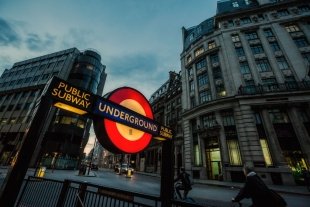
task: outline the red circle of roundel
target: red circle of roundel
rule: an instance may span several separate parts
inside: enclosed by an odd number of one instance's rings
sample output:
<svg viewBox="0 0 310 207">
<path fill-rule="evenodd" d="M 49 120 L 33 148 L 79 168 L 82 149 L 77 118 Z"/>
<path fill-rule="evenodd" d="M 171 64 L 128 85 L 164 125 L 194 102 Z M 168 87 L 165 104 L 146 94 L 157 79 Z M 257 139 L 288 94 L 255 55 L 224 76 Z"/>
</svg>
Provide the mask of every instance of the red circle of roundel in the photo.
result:
<svg viewBox="0 0 310 207">
<path fill-rule="evenodd" d="M 126 153 L 136 153 L 146 148 L 151 141 L 152 135 L 144 132 L 144 134 L 137 140 L 131 141 L 122 136 L 117 127 L 117 122 L 106 119 L 104 119 L 105 130 L 111 142 L 120 150 Z M 132 88 L 127 87 L 123 87 L 115 90 L 109 94 L 108 99 L 113 102 L 119 104 L 124 101 L 130 99 L 134 100 L 139 103 L 144 110 L 146 117 L 153 119 L 153 114 L 152 109 L 149 103 L 145 97 L 138 91 Z"/>
</svg>

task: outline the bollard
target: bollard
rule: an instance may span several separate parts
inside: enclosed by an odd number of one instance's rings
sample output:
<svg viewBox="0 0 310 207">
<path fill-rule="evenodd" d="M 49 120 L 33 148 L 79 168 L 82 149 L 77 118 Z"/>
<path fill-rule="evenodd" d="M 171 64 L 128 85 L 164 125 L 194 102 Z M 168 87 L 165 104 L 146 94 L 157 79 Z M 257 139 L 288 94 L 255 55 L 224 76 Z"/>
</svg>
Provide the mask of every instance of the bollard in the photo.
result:
<svg viewBox="0 0 310 207">
<path fill-rule="evenodd" d="M 127 172 L 126 176 L 127 178 L 131 178 L 132 177 L 132 173 L 131 169 L 128 169 Z"/>
</svg>

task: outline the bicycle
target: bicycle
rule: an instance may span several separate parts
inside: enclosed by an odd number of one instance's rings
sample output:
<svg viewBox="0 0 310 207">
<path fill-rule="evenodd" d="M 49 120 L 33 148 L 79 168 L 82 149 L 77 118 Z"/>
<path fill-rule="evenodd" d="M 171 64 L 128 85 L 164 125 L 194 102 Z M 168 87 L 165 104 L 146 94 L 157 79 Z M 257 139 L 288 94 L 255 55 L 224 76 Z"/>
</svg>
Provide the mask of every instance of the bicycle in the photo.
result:
<svg viewBox="0 0 310 207">
<path fill-rule="evenodd" d="M 182 182 L 178 181 L 180 182 L 176 182 L 174 185 L 174 199 L 179 200 L 180 200 L 191 203 L 196 203 L 196 202 L 193 198 L 186 196 L 186 198 L 184 198 L 184 189 L 182 187 L 180 189 L 180 185 L 181 186 L 182 186 Z M 181 196 L 177 193 L 177 188 L 179 188 L 179 190 L 182 190 L 183 192 L 183 198 L 181 193 L 182 192 L 180 192 Z M 190 190 L 189 190 L 187 194 L 188 194 Z"/>
</svg>

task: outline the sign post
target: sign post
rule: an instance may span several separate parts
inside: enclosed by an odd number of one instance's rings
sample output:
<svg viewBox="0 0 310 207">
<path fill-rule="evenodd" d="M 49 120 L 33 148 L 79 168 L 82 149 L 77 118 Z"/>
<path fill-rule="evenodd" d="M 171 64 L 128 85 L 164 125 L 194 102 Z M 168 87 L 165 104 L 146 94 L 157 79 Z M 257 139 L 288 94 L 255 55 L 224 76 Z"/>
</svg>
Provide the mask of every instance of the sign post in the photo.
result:
<svg viewBox="0 0 310 207">
<path fill-rule="evenodd" d="M 115 90 L 110 93 L 104 98 L 96 95 L 72 85 L 54 76 L 47 85 L 42 93 L 41 100 L 37 103 L 34 114 L 35 114 L 23 138 L 23 142 L 18 154 L 16 162 L 8 174 L 0 192 L 0 206 L 13 206 L 16 200 L 31 159 L 44 125 L 46 119 L 52 106 L 75 113 L 80 115 L 92 117 L 94 121 L 94 127 L 97 138 L 101 145 L 108 150 L 115 153 L 122 153 L 131 154 L 139 152 L 145 149 L 149 144 L 152 138 L 163 140 L 163 160 L 161 187 L 161 195 L 163 199 L 164 206 L 170 206 L 173 192 L 173 139 L 172 141 L 173 133 L 171 129 L 154 121 L 152 109 L 146 98 L 138 91 L 132 88 L 124 87 Z"/>
</svg>

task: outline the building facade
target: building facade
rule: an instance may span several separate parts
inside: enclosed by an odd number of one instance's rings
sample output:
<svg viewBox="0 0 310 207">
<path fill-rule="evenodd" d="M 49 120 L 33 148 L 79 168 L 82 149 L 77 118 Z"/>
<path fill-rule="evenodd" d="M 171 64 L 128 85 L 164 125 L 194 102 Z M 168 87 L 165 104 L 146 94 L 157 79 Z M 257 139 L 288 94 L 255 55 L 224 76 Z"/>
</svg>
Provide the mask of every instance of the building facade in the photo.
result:
<svg viewBox="0 0 310 207">
<path fill-rule="evenodd" d="M 174 130 L 174 167 L 177 172 L 183 164 L 183 143 L 182 124 L 182 120 L 181 116 L 182 110 L 181 97 L 182 93 L 181 74 L 170 70 L 169 75 L 169 79 L 151 95 L 150 101 L 154 115 L 154 120 L 169 127 Z M 149 147 L 143 152 L 139 154 L 140 171 L 155 173 L 160 174 L 161 172 L 162 148 L 162 142 L 157 140 L 153 139 Z"/>
<path fill-rule="evenodd" d="M 21 145 L 30 120 L 32 119 L 35 101 L 39 99 L 42 92 L 49 79 L 55 76 L 65 80 L 74 85 L 101 96 L 106 78 L 105 67 L 101 62 L 101 58 L 97 51 L 91 50 L 86 50 L 82 52 L 75 48 L 65 50 L 15 63 L 11 69 L 5 69 L 0 79 L 0 158 L 0 165 L 12 165 Z M 33 158 L 31 162 L 32 167 L 40 163 L 45 166 L 61 169 L 71 169 L 76 168 L 79 163 L 79 158 L 82 154 L 89 137 L 89 131 L 91 124 L 91 120 L 81 116 L 65 111 L 56 108 L 52 108 L 50 115 L 46 118 L 43 131 L 35 150 Z"/>
<path fill-rule="evenodd" d="M 298 0 L 284 0 L 280 1 L 270 0 L 223 0 L 218 2 L 216 15 L 191 28 L 183 28 L 183 50 L 181 54 L 183 124 L 184 138 L 184 164 L 187 171 L 191 171 L 194 179 L 224 180 L 231 181 L 243 181 L 242 164 L 252 165 L 265 182 L 271 184 L 295 184 L 298 180 L 302 168 L 309 169 L 310 149 L 310 86 L 309 68 L 310 62 L 310 28 L 309 24 L 310 6 L 308 1 Z"/>
</svg>

